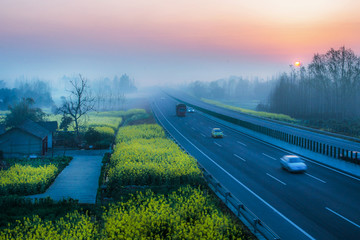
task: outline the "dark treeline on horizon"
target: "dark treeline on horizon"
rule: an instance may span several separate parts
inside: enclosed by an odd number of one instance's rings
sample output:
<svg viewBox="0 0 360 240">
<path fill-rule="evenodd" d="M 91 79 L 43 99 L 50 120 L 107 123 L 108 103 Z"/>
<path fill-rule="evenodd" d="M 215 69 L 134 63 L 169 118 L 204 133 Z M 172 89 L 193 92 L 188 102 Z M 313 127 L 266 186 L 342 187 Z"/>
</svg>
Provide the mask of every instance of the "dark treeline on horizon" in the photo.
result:
<svg viewBox="0 0 360 240">
<path fill-rule="evenodd" d="M 10 105 L 13 105 L 18 102 L 22 99 L 30 98 L 34 100 L 35 106 L 40 107 L 51 107 L 54 103 L 53 99 L 52 99 L 50 87 L 48 83 L 44 81 L 37 79 L 33 79 L 30 81 L 24 80 L 18 81 L 15 88 L 7 88 L 4 80 L 0 80 L 0 110 L 7 110 Z"/>
<path fill-rule="evenodd" d="M 256 78 L 251 80 L 246 78 L 236 76 L 232 76 L 227 79 L 221 79 L 209 82 L 196 81 L 189 84 L 185 87 L 188 92 L 193 95 L 199 98 L 206 98 L 222 100 L 237 101 L 244 101 L 255 100 L 263 102 L 266 101 L 271 91 L 275 85 L 275 81 L 274 79 L 266 81 Z"/>
<path fill-rule="evenodd" d="M 276 86 L 270 95 L 268 105 L 261 105 L 259 110 L 266 110 L 272 112 L 286 114 L 296 118 L 307 119 L 330 119 L 342 120 L 360 118 L 360 57 L 356 55 L 352 50 L 342 47 L 337 50 L 331 49 L 326 54 L 315 54 L 311 63 L 307 66 L 302 66 L 298 69 L 292 68 L 291 72 L 282 74 L 279 79 Z"/>
<path fill-rule="evenodd" d="M 56 109 L 54 100 L 58 100 L 52 97 L 52 90 L 49 82 L 35 78 L 28 79 L 21 77 L 15 81 L 14 87 L 10 88 L 4 80 L 0 80 L 0 110 L 8 110 L 9 106 L 13 106 L 18 103 L 23 99 L 31 98 L 34 102 L 34 107 L 51 107 Z M 96 101 L 96 110 L 108 110 L 119 109 L 125 102 L 125 94 L 128 93 L 136 92 L 137 90 L 134 79 L 132 79 L 126 74 L 124 74 L 119 77 L 115 76 L 111 79 L 107 77 L 89 81 L 90 90 Z M 74 80 L 77 76 L 70 77 L 68 76 L 63 76 L 61 80 L 64 86 L 70 82 L 70 80 Z M 61 91 L 62 97 L 63 99 L 68 93 L 66 87 Z"/>
</svg>

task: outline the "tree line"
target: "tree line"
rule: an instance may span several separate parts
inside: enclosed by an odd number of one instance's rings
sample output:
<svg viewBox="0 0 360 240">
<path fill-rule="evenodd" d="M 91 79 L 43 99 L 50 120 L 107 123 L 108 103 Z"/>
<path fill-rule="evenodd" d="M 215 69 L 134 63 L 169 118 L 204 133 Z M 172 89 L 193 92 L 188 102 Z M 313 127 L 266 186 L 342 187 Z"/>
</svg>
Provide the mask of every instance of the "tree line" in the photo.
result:
<svg viewBox="0 0 360 240">
<path fill-rule="evenodd" d="M 11 106 L 19 102 L 23 99 L 29 98 L 33 99 L 34 103 L 37 107 L 49 107 L 55 104 L 51 95 L 50 87 L 48 83 L 39 79 L 33 79 L 29 80 L 23 79 L 17 81 L 16 87 L 12 88 L 7 88 L 5 80 L 0 80 L 0 110 L 7 110 L 9 106 Z"/>
<path fill-rule="evenodd" d="M 135 85 L 135 80 L 131 78 L 126 74 L 124 74 L 119 77 L 115 76 L 111 79 L 107 77 L 102 79 L 96 80 L 91 83 L 91 85 L 94 90 L 95 105 L 95 109 L 99 111 L 110 110 L 116 110 L 123 109 L 126 101 L 125 93 L 126 94 L 132 93 L 137 91 L 137 87 Z"/>
<path fill-rule="evenodd" d="M 265 80 L 257 78 L 251 79 L 246 78 L 237 76 L 232 76 L 226 79 L 221 79 L 209 82 L 195 81 L 185 86 L 186 91 L 195 96 L 199 98 L 208 98 L 222 100 L 246 101 L 251 100 L 265 101 L 275 83 L 275 79 Z"/>
<path fill-rule="evenodd" d="M 258 106 L 258 110 L 266 110 L 272 112 L 286 114 L 296 118 L 307 119 L 334 119 L 339 120 L 360 118 L 360 57 L 355 54 L 352 50 L 343 47 L 336 50 L 332 48 L 324 54 L 315 54 L 310 64 L 296 68 L 292 66 L 290 73 L 285 73 L 280 76 L 276 85 L 269 97 L 268 104 Z"/>
</svg>

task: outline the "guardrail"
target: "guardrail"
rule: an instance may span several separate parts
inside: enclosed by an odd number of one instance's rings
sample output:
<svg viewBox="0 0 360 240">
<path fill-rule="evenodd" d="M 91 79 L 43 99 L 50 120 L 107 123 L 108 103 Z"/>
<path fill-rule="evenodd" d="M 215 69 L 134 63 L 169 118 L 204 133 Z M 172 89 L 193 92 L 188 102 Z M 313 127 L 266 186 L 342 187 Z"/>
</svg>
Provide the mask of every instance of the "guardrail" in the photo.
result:
<svg viewBox="0 0 360 240">
<path fill-rule="evenodd" d="M 330 157 L 339 159 L 359 165 L 360 165 L 360 152 L 347 149 L 335 146 L 317 141 L 307 138 L 298 136 L 295 134 L 290 134 L 286 132 L 255 124 L 247 121 L 242 120 L 229 116 L 212 111 L 201 107 L 190 104 L 182 100 L 172 96 L 171 97 L 178 101 L 182 102 L 199 110 L 205 113 L 221 119 L 226 121 L 240 126 L 266 135 L 299 147 Z"/>
<path fill-rule="evenodd" d="M 236 216 L 249 227 L 249 228 L 254 234 L 258 235 L 258 233 L 264 238 L 270 240 L 280 240 L 280 237 L 274 232 L 263 222 L 253 213 L 240 201 L 234 196 L 214 177 L 198 162 L 197 163 L 204 176 L 204 177 L 209 186 L 214 192 Z M 153 110 L 153 114 L 156 120 L 163 128 L 168 137 L 178 145 L 186 154 L 191 155 L 172 135 L 165 127 L 159 119 L 155 112 Z M 244 220 L 247 222 L 245 223 Z"/>
</svg>

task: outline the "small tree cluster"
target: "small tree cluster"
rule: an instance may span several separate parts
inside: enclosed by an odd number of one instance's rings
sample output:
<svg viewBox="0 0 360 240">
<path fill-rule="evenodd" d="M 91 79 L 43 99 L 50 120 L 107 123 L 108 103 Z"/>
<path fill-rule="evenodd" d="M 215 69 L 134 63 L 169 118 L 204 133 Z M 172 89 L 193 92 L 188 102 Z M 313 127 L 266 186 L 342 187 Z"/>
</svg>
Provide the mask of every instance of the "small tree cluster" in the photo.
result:
<svg viewBox="0 0 360 240">
<path fill-rule="evenodd" d="M 34 121 L 34 122 L 43 121 L 45 117 L 45 113 L 39 108 L 37 108 L 33 107 L 34 103 L 35 103 L 33 99 L 31 98 L 23 98 L 21 101 L 11 106 L 9 106 L 10 113 L 7 114 L 5 118 L 5 125 L 8 127 L 15 127 L 21 125 L 24 121 L 28 119 Z"/>
</svg>

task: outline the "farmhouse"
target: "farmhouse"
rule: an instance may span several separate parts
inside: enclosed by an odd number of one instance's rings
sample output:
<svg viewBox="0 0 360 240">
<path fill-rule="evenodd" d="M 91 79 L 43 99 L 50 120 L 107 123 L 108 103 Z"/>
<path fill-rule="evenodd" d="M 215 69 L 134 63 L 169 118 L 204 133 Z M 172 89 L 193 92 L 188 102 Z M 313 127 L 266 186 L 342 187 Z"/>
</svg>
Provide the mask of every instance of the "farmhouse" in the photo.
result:
<svg viewBox="0 0 360 240">
<path fill-rule="evenodd" d="M 30 120 L 26 120 L 24 123 L 17 127 L 11 129 L 0 135 L 0 150 L 5 158 L 16 157 L 22 157 L 32 155 L 44 155 L 48 151 L 49 145 L 52 147 L 52 132 L 56 130 L 57 126 L 57 122 L 43 123 L 36 123 Z"/>
</svg>

